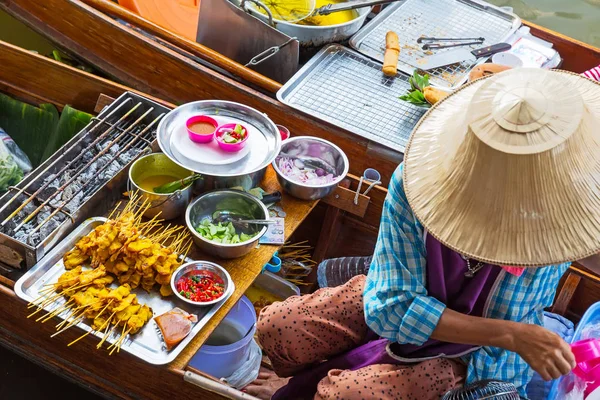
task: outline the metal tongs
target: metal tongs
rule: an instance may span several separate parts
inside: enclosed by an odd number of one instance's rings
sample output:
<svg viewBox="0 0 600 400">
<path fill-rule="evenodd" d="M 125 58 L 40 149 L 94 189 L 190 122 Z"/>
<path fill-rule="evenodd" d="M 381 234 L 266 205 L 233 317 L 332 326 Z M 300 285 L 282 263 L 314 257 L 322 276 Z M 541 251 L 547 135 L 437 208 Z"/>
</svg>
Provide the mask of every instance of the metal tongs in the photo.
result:
<svg viewBox="0 0 600 400">
<path fill-rule="evenodd" d="M 422 47 L 423 50 L 427 50 L 442 49 L 447 48 L 464 46 L 471 45 L 480 45 L 485 41 L 485 37 L 473 38 L 445 38 L 425 37 L 421 37 L 417 39 L 417 43 L 424 43 Z M 455 42 L 450 44 L 445 44 L 448 42 Z M 434 43 L 436 42 L 442 42 L 440 43 Z"/>
<path fill-rule="evenodd" d="M 311 15 L 328 15 L 335 12 L 354 10 L 354 9 L 379 5 L 395 2 L 400 0 L 357 0 L 353 1 L 342 2 L 333 4 L 328 4 L 321 7 L 315 9 Z"/>
</svg>

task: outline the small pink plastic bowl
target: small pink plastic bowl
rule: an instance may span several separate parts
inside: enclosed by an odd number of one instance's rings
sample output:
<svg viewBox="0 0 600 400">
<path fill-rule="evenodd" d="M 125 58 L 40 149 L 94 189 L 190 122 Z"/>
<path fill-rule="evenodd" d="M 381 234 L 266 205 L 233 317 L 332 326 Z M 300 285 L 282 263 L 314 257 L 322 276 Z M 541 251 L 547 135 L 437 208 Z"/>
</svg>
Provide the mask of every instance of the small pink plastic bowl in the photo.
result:
<svg viewBox="0 0 600 400">
<path fill-rule="evenodd" d="M 188 119 L 186 123 L 186 127 L 190 140 L 191 140 L 197 143 L 208 143 L 212 141 L 214 137 L 216 131 L 218 127 L 217 121 L 210 117 L 202 115 L 194 116 Z M 212 133 L 208 134 L 200 134 L 193 131 L 190 128 L 191 125 L 199 122 L 204 122 L 213 125 L 215 129 Z"/>
<path fill-rule="evenodd" d="M 281 125 L 276 125 L 280 133 L 281 139 L 283 141 L 289 138 L 291 135 L 290 130 L 285 127 Z"/>
<path fill-rule="evenodd" d="M 246 137 L 242 141 L 235 143 L 226 143 L 222 141 L 222 137 L 226 130 L 234 130 L 236 126 L 242 124 L 229 123 L 231 124 L 225 124 L 217 128 L 216 134 L 217 142 L 219 146 L 223 151 L 230 152 L 237 152 L 243 149 L 245 146 L 249 136 L 249 132 L 247 128 L 242 125 L 242 127 L 246 132 Z"/>
</svg>

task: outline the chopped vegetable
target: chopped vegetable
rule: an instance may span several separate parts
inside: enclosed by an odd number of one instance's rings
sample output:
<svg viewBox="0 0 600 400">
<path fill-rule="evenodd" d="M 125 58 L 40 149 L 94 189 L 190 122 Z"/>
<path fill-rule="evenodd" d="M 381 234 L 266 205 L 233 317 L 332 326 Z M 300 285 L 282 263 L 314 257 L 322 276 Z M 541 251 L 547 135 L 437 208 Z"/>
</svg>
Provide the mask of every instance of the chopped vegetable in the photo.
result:
<svg viewBox="0 0 600 400">
<path fill-rule="evenodd" d="M 201 223 L 195 230 L 203 237 L 214 242 L 225 244 L 236 244 L 248 241 L 257 235 L 257 233 L 249 234 L 237 232 L 234 226 L 231 222 L 225 225 L 221 223 L 215 224 L 214 225 L 210 219 L 204 219 Z"/>
<path fill-rule="evenodd" d="M 288 158 L 290 157 L 281 156 L 277 158 L 277 165 L 282 174 L 294 181 L 310 185 L 320 185 L 333 183 L 336 177 L 330 173 L 328 174 L 323 168 L 311 168 L 304 164 L 303 160 Z"/>
<path fill-rule="evenodd" d="M 206 302 L 218 299 L 223 296 L 225 287 L 222 279 L 217 275 L 209 271 L 193 271 L 180 278 L 176 283 L 176 288 L 180 295 L 195 302 Z"/>
<path fill-rule="evenodd" d="M 242 141 L 246 138 L 247 134 L 246 130 L 242 126 L 238 124 L 233 130 L 229 129 L 224 130 L 224 132 L 220 138 L 224 143 L 231 143 L 229 144 L 237 143 Z"/>
</svg>

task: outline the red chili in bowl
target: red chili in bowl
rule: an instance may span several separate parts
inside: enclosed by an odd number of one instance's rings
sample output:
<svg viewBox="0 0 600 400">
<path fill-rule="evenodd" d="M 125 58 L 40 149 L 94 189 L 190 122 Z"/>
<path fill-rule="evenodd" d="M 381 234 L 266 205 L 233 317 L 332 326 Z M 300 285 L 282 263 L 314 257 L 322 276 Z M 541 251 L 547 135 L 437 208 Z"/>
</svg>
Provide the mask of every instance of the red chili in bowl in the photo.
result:
<svg viewBox="0 0 600 400">
<path fill-rule="evenodd" d="M 197 302 L 206 302 L 218 299 L 224 294 L 224 281 L 217 275 L 208 271 L 192 271 L 179 279 L 176 283 L 176 287 L 179 294 L 188 299 Z"/>
</svg>

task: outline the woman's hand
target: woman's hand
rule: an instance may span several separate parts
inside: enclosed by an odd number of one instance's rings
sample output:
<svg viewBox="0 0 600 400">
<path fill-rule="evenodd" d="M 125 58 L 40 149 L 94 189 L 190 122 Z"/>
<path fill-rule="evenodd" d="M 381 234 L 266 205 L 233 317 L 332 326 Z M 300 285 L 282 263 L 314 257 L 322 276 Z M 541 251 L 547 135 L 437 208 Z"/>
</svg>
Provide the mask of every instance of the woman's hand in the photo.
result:
<svg viewBox="0 0 600 400">
<path fill-rule="evenodd" d="M 519 354 L 530 366 L 533 370 L 540 374 L 543 379 L 547 381 L 558 378 L 562 375 L 568 374 L 576 365 L 574 356 L 569 345 L 556 334 L 548 330 L 537 325 L 525 324 L 518 324 L 512 335 L 512 350 Z"/>
</svg>

